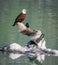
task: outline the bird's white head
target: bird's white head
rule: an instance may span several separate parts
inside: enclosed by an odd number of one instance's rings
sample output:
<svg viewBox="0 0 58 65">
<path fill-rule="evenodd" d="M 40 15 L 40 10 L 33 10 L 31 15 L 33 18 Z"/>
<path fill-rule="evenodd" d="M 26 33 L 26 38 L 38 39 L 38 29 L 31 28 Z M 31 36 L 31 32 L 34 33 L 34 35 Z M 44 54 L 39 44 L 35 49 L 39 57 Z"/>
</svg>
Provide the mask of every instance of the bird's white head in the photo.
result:
<svg viewBox="0 0 58 65">
<path fill-rule="evenodd" d="M 23 9 L 22 12 L 24 14 L 26 14 L 26 9 Z"/>
</svg>

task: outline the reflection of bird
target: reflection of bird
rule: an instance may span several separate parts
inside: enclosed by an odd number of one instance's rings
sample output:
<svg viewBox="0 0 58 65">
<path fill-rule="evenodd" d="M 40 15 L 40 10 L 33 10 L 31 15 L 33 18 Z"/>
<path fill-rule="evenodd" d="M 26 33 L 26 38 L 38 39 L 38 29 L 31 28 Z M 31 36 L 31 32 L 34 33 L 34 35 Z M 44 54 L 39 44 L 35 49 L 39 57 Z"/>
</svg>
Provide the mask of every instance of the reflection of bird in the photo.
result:
<svg viewBox="0 0 58 65">
<path fill-rule="evenodd" d="M 22 22 L 25 18 L 26 16 L 26 9 L 23 9 L 21 13 L 19 14 L 15 20 L 14 24 L 12 25 L 15 26 L 18 22 Z"/>
</svg>

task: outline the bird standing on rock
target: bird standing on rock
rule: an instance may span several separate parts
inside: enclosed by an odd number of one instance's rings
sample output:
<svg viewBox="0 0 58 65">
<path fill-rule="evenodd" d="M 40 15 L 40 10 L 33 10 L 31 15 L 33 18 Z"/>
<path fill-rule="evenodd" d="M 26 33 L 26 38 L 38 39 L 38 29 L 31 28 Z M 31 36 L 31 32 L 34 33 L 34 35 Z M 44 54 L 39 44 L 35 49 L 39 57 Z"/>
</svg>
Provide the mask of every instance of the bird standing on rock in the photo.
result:
<svg viewBox="0 0 58 65">
<path fill-rule="evenodd" d="M 14 24 L 12 25 L 15 26 L 19 21 L 21 24 L 22 20 L 23 22 L 26 16 L 26 9 L 23 9 L 21 13 L 19 14 L 15 20 Z"/>
</svg>

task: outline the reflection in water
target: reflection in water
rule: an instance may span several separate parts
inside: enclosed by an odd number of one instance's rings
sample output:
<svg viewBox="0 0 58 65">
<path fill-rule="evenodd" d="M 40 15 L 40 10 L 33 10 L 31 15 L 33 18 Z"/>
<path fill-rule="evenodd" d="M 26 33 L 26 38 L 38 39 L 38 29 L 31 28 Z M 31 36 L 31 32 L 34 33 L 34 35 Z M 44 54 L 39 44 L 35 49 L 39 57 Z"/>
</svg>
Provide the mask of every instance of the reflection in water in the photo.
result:
<svg viewBox="0 0 58 65">
<path fill-rule="evenodd" d="M 28 64 L 29 65 L 34 64 L 32 65 L 36 64 L 34 65 L 40 65 L 38 64 L 42 65 L 37 59 L 36 61 L 36 57 L 32 58 L 29 57 L 25 58 L 25 55 L 22 59 L 22 57 L 18 59 L 14 60 L 12 60 L 9 58 L 9 54 L 11 53 L 4 53 L 4 54 L 0 52 L 0 56 L 4 56 L 1 58 L 4 58 L 0 60 L 0 65 L 7 65 L 5 64 L 10 65 L 19 65 L 23 64 L 21 65 Z M 23 59 L 23 61 L 21 60 Z M 8 59 L 8 60 L 7 61 L 7 59 Z M 8 63 L 7 64 L 7 62 L 8 62 Z"/>
<path fill-rule="evenodd" d="M 41 54 L 43 53 L 39 51 L 41 50 L 36 50 L 36 48 L 32 49 L 34 48 L 29 48 L 26 46 L 23 47 L 17 44 L 18 43 L 12 43 L 14 44 L 5 45 L 7 46 L 0 47 L 0 51 L 4 54 L 8 54 L 11 59 L 13 59 L 13 60 L 18 58 L 24 55 L 26 55 L 29 59 L 33 58 L 32 59 L 36 58 L 39 62 L 41 62 L 45 59 L 43 59 L 43 55 L 40 55 Z M 40 52 L 40 54 L 38 53 L 36 52 Z M 39 54 L 39 55 L 38 55 L 38 54 Z"/>
<path fill-rule="evenodd" d="M 22 56 L 22 54 L 14 53 L 10 53 L 9 56 L 11 59 L 15 59 L 21 56 Z"/>
<path fill-rule="evenodd" d="M 13 58 L 13 60 L 18 58 L 22 56 L 27 56 L 31 62 L 35 62 L 38 63 L 38 62 L 42 63 L 43 63 L 44 59 L 45 61 L 45 56 L 58 56 L 58 50 L 46 49 L 48 48 L 45 49 L 37 47 L 36 46 L 31 48 L 30 46 L 30 48 L 26 46 L 23 46 L 23 47 L 16 43 L 14 43 L 1 47 L 0 48 L 0 52 L 1 50 L 2 54 L 7 54 L 12 60 Z M 45 46 L 44 43 L 43 45 Z M 37 62 L 36 62 L 36 61 L 37 61 Z"/>
<path fill-rule="evenodd" d="M 28 57 L 29 61 L 34 64 L 38 65 L 38 64 L 42 65 L 43 64 L 39 62 L 36 57 L 30 58 L 32 57 Z"/>
</svg>

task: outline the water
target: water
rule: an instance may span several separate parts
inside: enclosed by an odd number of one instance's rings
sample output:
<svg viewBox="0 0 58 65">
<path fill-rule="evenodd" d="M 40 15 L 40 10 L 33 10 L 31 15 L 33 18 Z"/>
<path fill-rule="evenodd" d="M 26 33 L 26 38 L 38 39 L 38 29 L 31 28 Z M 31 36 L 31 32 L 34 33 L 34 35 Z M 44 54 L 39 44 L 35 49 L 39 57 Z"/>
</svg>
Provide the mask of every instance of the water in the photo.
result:
<svg viewBox="0 0 58 65">
<path fill-rule="evenodd" d="M 17 26 L 13 27 L 12 26 L 13 23 L 16 17 L 21 11 L 24 7 L 25 8 L 27 9 L 27 16 L 24 22 L 24 23 L 29 22 L 31 28 L 36 29 L 40 29 L 45 35 L 46 42 L 46 46 L 53 49 L 58 49 L 58 0 L 24 0 L 26 1 L 22 0 L 9 0 L 3 1 L 5 0 L 0 0 L 0 44 L 1 46 L 4 45 L 11 43 L 14 43 L 15 42 L 19 44 L 24 45 L 29 41 L 29 38 L 28 37 L 21 34 L 19 34 Z M 26 57 L 22 57 L 15 60 L 11 60 L 8 56 L 8 55 L 0 53 L 0 65 L 11 65 L 9 64 L 14 65 L 41 65 L 41 64 L 34 59 L 31 61 Z M 46 64 L 49 65 L 54 65 L 58 64 L 58 57 L 54 57 L 50 56 L 52 57 L 46 57 L 46 58 L 42 65 L 46 65 Z"/>
</svg>

